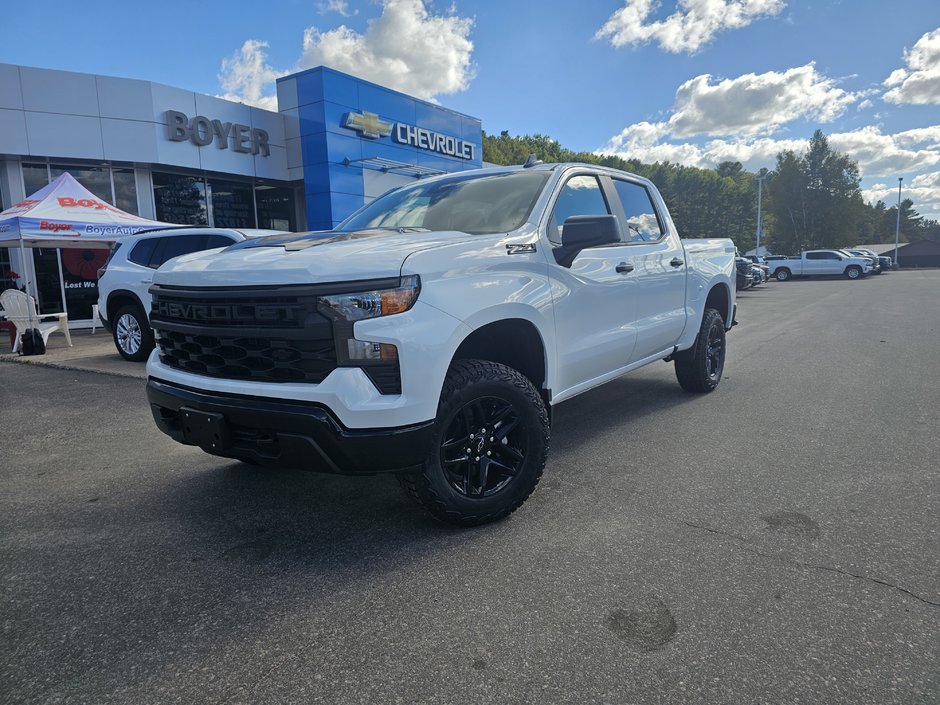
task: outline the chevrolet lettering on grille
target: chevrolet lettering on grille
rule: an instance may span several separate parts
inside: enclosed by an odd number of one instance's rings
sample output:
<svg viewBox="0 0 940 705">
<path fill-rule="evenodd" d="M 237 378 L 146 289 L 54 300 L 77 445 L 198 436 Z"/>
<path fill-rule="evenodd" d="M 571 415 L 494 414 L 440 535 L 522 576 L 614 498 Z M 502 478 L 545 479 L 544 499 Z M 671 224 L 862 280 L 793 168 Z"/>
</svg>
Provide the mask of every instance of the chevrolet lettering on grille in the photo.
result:
<svg viewBox="0 0 940 705">
<path fill-rule="evenodd" d="M 219 323 L 236 321 L 243 322 L 253 321 L 264 322 L 293 322 L 298 320 L 299 306 L 291 306 L 271 304 L 211 304 L 165 301 L 155 301 L 154 312 L 163 318 L 198 322 Z"/>
</svg>

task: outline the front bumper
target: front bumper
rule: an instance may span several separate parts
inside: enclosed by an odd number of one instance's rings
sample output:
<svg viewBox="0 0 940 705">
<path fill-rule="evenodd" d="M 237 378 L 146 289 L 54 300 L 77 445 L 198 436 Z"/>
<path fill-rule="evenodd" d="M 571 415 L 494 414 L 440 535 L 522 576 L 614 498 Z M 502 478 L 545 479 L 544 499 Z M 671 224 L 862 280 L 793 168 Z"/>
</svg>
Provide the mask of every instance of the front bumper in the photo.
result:
<svg viewBox="0 0 940 705">
<path fill-rule="evenodd" d="M 199 447 L 211 454 L 254 462 L 263 465 L 306 469 L 345 474 L 369 474 L 417 469 L 425 460 L 431 441 L 434 422 L 430 421 L 403 427 L 372 429 L 348 429 L 342 426 L 333 413 L 323 404 L 281 401 L 265 398 L 205 392 L 173 384 L 150 377 L 147 386 L 147 393 L 154 419 L 159 429 L 178 442 Z M 202 415 L 206 419 L 213 419 L 217 433 L 213 436 L 193 432 L 184 422 L 183 413 Z"/>
</svg>

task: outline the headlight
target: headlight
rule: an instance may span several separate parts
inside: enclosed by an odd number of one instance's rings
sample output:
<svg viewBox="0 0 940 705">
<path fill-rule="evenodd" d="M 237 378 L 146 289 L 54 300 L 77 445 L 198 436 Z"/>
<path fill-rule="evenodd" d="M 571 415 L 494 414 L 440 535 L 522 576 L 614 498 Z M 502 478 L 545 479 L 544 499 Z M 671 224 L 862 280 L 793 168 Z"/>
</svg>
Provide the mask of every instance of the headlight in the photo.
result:
<svg viewBox="0 0 940 705">
<path fill-rule="evenodd" d="M 342 367 L 361 367 L 382 394 L 401 394 L 401 383 L 398 350 L 394 344 L 357 339 L 354 334 L 354 326 L 357 321 L 401 313 L 410 309 L 416 301 L 420 290 L 420 280 L 418 276 L 407 276 L 400 279 L 397 287 L 323 296 L 318 299 L 318 310 L 332 321 L 337 364 Z"/>
<path fill-rule="evenodd" d="M 401 277 L 399 288 L 394 288 L 359 292 L 320 297 L 318 303 L 321 312 L 334 320 L 338 319 L 350 322 L 401 313 L 410 309 L 414 304 L 420 290 L 420 279 L 416 276 Z"/>
</svg>

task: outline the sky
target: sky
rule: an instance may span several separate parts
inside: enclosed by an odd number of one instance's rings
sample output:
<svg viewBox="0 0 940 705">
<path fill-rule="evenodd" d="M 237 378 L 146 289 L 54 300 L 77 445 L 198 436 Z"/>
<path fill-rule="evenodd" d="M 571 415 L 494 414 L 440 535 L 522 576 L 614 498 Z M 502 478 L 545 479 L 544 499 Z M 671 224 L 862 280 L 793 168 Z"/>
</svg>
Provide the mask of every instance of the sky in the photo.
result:
<svg viewBox="0 0 940 705">
<path fill-rule="evenodd" d="M 275 78 L 321 63 L 480 118 L 487 133 L 547 134 L 571 149 L 615 154 L 648 162 L 664 160 L 708 168 L 726 160 L 739 160 L 750 170 L 773 168 L 780 149 L 805 150 L 808 138 L 819 128 L 829 136 L 831 146 L 858 161 L 865 200 L 896 203 L 900 176 L 903 196 L 924 216 L 940 220 L 940 1 L 839 0 L 803 2 L 795 0 L 621 0 L 282 0 L 255 2 L 205 0 L 196 4 L 90 1 L 80 5 L 52 0 L 42 3 L 21 3 L 6 10 L 0 62 L 143 79 L 276 109 Z"/>
</svg>

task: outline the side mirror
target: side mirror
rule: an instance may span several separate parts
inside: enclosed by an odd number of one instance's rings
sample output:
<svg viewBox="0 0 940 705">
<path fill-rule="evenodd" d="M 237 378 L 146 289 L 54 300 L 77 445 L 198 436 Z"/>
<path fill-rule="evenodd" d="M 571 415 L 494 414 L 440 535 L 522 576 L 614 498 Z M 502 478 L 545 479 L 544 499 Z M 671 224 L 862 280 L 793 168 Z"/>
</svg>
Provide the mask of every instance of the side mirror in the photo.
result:
<svg viewBox="0 0 940 705">
<path fill-rule="evenodd" d="M 583 215 L 570 217 L 565 220 L 562 230 L 562 245 L 552 250 L 557 261 L 560 266 L 570 267 L 574 259 L 582 249 L 620 242 L 620 234 L 616 215 Z"/>
</svg>

